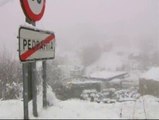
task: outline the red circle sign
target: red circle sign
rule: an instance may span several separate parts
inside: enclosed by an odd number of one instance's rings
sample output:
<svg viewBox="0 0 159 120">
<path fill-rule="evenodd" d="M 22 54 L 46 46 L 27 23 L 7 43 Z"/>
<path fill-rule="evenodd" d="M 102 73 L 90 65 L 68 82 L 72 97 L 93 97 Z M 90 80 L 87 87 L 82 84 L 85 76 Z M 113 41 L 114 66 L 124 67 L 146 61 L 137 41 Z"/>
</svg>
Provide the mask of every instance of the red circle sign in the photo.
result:
<svg viewBox="0 0 159 120">
<path fill-rule="evenodd" d="M 20 0 L 21 5 L 25 15 L 28 19 L 34 22 L 39 21 L 43 16 L 45 10 L 45 6 L 46 0 Z"/>
</svg>

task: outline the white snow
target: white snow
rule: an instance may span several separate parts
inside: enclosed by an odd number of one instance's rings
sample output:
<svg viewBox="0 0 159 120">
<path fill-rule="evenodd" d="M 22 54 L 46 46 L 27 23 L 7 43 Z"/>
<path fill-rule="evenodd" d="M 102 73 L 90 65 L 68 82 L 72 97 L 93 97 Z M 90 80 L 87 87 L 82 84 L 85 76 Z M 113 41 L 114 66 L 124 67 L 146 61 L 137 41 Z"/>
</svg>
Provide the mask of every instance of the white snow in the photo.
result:
<svg viewBox="0 0 159 120">
<path fill-rule="evenodd" d="M 90 77 L 95 78 L 100 78 L 105 79 L 109 78 L 120 75 L 126 73 L 124 72 L 117 72 L 103 71 L 97 71 L 99 72 L 95 72 L 91 74 L 90 73 Z"/>
<path fill-rule="evenodd" d="M 109 82 L 111 83 L 118 84 L 123 80 L 119 79 L 113 79 L 113 80 Z"/>
<path fill-rule="evenodd" d="M 18 100 L 9 100 L 7 101 L 0 101 L 0 119 L 9 119 L 13 118 L 16 119 L 23 118 L 23 102 Z"/>
<path fill-rule="evenodd" d="M 148 71 L 146 72 L 142 75 L 141 76 L 140 78 L 142 78 L 146 80 L 154 80 L 159 81 L 159 68 L 158 67 L 154 67 L 152 68 Z"/>
<path fill-rule="evenodd" d="M 52 88 L 49 86 L 48 85 L 47 92 L 47 101 L 49 106 L 52 106 L 57 104 L 58 102 L 58 100 L 55 95 L 52 91 Z"/>
<path fill-rule="evenodd" d="M 33 117 L 32 112 L 31 101 L 29 104 L 29 118 L 32 119 L 88 119 L 86 118 L 93 119 L 121 119 L 155 119 L 159 118 L 159 104 L 158 99 L 152 96 L 144 96 L 140 98 L 136 101 L 118 102 L 111 104 L 97 103 L 86 101 L 79 100 L 75 99 L 64 101 L 59 101 L 55 104 L 53 106 L 49 107 L 46 109 L 42 109 L 40 100 L 38 99 L 38 109 L 39 117 L 37 118 Z M 10 100 L 6 101 L 0 101 L 0 119 L 23 119 L 23 102 L 18 100 Z M 144 113 L 144 109 L 145 107 L 145 111 Z"/>
<path fill-rule="evenodd" d="M 115 108 L 112 108 L 111 105 L 105 105 L 101 104 L 93 103 L 77 100 L 71 100 L 67 101 L 61 102 L 59 106 L 54 108 L 50 108 L 50 110 L 46 110 L 42 112 L 41 117 L 42 118 L 48 119 L 55 118 L 62 119 L 60 118 L 71 119 L 77 119 L 90 118 L 119 118 L 118 114 L 117 113 L 113 113 L 114 111 Z M 106 108 L 107 106 L 107 110 Z M 113 114 L 113 117 L 112 115 Z"/>
<path fill-rule="evenodd" d="M 66 82 L 69 84 L 86 84 L 93 83 L 91 84 L 96 83 L 103 83 L 100 81 L 94 81 L 88 80 L 86 81 L 76 81 Z"/>
</svg>

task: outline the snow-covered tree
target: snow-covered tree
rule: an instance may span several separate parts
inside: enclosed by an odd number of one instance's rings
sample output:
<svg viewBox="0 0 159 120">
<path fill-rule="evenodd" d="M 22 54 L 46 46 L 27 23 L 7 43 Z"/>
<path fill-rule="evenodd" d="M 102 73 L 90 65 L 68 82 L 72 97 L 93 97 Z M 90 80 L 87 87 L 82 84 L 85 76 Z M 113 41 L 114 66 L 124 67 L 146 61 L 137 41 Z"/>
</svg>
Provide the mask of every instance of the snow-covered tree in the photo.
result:
<svg viewBox="0 0 159 120">
<path fill-rule="evenodd" d="M 0 98 L 5 99 L 12 99 L 20 97 L 22 83 L 22 72 L 21 67 L 19 61 L 15 60 L 5 48 L 3 52 L 2 50 L 0 53 Z"/>
</svg>

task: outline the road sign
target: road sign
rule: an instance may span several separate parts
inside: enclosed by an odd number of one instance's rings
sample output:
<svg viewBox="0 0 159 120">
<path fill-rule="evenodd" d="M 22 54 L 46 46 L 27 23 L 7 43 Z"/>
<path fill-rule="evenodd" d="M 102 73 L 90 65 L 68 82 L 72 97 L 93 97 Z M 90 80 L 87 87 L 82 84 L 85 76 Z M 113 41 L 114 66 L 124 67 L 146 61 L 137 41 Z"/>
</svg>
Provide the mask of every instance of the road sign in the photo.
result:
<svg viewBox="0 0 159 120">
<path fill-rule="evenodd" d="M 55 36 L 53 32 L 46 31 L 30 28 L 21 26 L 19 29 L 19 57 L 22 62 L 29 61 L 44 60 L 49 59 L 53 59 L 55 56 Z"/>
<path fill-rule="evenodd" d="M 28 19 L 34 22 L 39 21 L 43 16 L 45 10 L 45 6 L 46 0 L 20 0 L 21 5 L 25 15 Z"/>
</svg>

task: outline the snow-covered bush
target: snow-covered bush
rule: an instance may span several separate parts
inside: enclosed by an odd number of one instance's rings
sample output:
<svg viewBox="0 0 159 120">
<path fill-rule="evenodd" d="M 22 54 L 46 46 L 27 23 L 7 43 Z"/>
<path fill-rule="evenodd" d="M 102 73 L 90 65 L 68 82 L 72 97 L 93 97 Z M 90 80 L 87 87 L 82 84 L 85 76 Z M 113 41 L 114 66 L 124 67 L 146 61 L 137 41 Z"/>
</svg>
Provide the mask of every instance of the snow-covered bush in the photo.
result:
<svg viewBox="0 0 159 120">
<path fill-rule="evenodd" d="M 140 96 L 140 94 L 139 94 L 137 89 L 133 88 L 129 88 L 131 89 L 126 89 L 120 90 L 115 92 L 116 98 L 118 101 L 131 100 L 135 100 L 139 98 Z"/>
<path fill-rule="evenodd" d="M 58 100 L 55 95 L 55 94 L 52 89 L 51 86 L 48 86 L 47 91 L 47 102 L 49 106 L 52 106 L 57 104 Z"/>
</svg>

